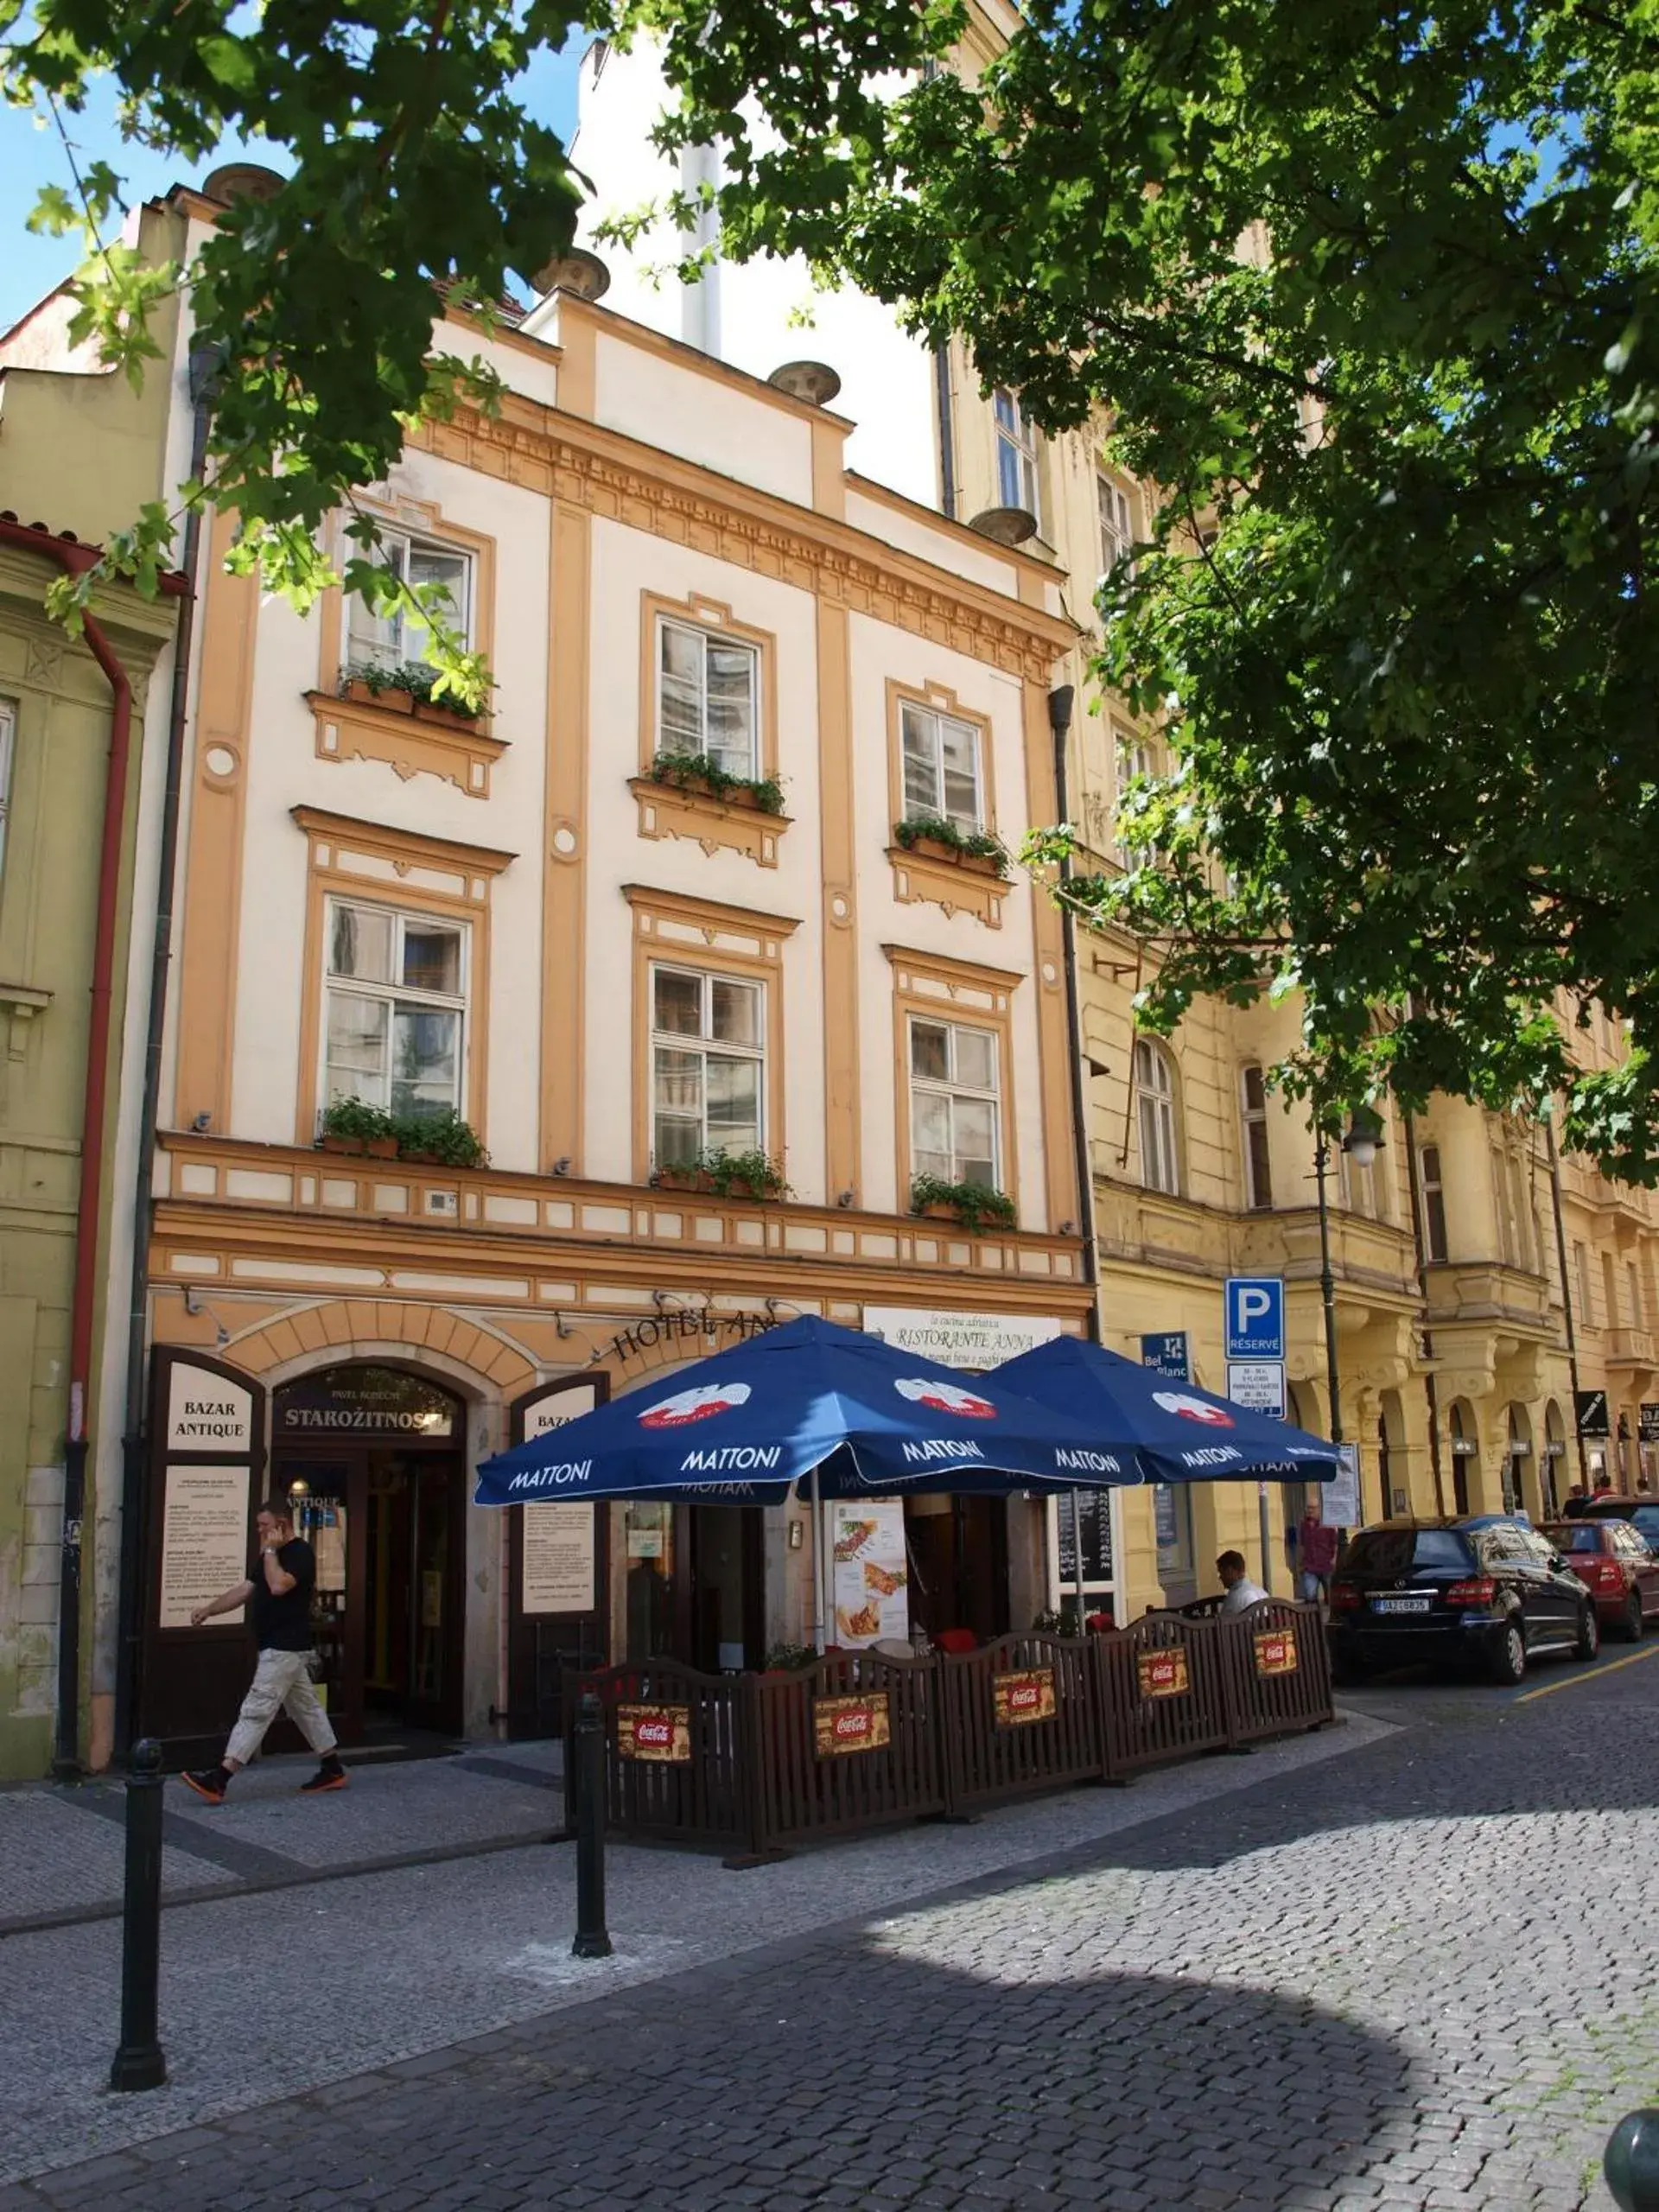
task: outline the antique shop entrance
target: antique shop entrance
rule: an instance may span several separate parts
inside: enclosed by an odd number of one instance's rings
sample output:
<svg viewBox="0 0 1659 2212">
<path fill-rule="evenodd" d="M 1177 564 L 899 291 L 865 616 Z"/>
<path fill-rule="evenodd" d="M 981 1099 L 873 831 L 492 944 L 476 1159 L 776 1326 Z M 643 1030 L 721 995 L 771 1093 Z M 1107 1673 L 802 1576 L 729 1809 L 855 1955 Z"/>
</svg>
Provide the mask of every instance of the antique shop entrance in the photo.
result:
<svg viewBox="0 0 1659 2212">
<path fill-rule="evenodd" d="M 289 1497 L 298 1532 L 312 1544 L 317 1559 L 316 1636 L 323 1665 L 320 1688 L 343 1743 L 392 1742 L 408 1730 L 458 1737 L 463 1725 L 466 1503 L 465 1415 L 462 1402 L 425 1377 L 391 1364 L 353 1363 L 312 1373 L 276 1389 L 272 1397 L 270 1490 Z"/>
</svg>

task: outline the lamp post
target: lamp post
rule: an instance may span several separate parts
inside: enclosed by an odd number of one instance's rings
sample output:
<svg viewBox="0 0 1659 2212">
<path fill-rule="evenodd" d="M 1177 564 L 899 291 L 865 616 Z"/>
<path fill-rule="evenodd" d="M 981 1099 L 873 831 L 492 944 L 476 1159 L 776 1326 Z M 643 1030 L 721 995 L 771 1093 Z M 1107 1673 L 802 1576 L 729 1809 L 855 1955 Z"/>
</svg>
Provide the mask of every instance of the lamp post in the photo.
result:
<svg viewBox="0 0 1659 2212">
<path fill-rule="evenodd" d="M 1327 1178 L 1331 1145 L 1329 1132 L 1319 1126 L 1316 1136 L 1315 1167 L 1320 1249 L 1320 1288 L 1325 1325 L 1326 1372 L 1332 1442 L 1343 1443 L 1334 1278 L 1332 1266 L 1327 1194 Z M 1370 1168 L 1383 1141 L 1379 1118 L 1370 1109 L 1357 1109 L 1351 1115 L 1349 1130 L 1340 1138 L 1340 1147 L 1359 1168 Z M 1363 1520 L 1363 1493 L 1357 1476 L 1356 1491 Z M 1387 1499 L 1383 1499 L 1383 1516 L 1387 1516 Z"/>
</svg>

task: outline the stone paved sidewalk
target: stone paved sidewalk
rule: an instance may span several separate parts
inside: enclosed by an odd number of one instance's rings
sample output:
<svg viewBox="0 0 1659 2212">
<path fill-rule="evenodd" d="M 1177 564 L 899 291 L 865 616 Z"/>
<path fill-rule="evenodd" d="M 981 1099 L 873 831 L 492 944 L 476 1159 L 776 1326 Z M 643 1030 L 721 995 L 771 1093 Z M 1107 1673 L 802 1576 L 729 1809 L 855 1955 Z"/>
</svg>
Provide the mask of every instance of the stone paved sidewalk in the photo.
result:
<svg viewBox="0 0 1659 2212">
<path fill-rule="evenodd" d="M 1083 1789 L 1000 1811 L 969 1827 L 911 1826 L 744 1872 L 726 1871 L 716 1856 L 613 1845 L 608 1855 L 609 1916 L 618 1955 L 599 1965 L 573 1961 L 574 1852 L 542 1845 L 178 1907 L 162 1916 L 162 2033 L 172 2078 L 158 2093 L 113 2097 L 105 2088 L 116 2037 L 120 1925 L 110 1920 L 0 1940 L 0 2182 L 253 2106 L 513 2024 L 791 1936 L 896 1908 L 950 1884 L 979 1877 L 1284 1782 L 1310 1764 L 1344 1765 L 1389 1729 L 1364 1721 L 1264 1747 L 1249 1758 L 1203 1761 L 1144 1778 L 1128 1790 Z M 352 1798 L 351 1791 L 299 1808 L 321 1813 Z"/>
<path fill-rule="evenodd" d="M 169 1777 L 165 1798 L 163 1890 L 169 1901 L 312 1878 L 318 1871 L 524 1843 L 563 1827 L 563 1796 L 557 1776 L 558 1745 L 531 1743 L 395 1764 L 352 1759 L 349 1789 L 316 1799 L 300 1796 L 298 1784 L 315 1770 L 309 1757 L 261 1760 L 238 1777 L 223 1806 L 208 1807 Z M 118 1910 L 122 1884 L 124 1789 L 114 1780 L 60 1789 L 48 1784 L 0 1791 L 0 1938 L 57 1922 Z"/>
<path fill-rule="evenodd" d="M 156 2212 L 197 2202 L 237 2212 L 369 2205 L 401 2212 L 550 2205 L 563 2211 L 992 2212 L 1605 2212 L 1595 2164 L 1611 2120 L 1659 2093 L 1649 1870 L 1659 1850 L 1659 1650 L 1522 1700 L 1436 1710 L 1406 1731 L 1357 1730 L 1351 1755 L 1201 1770 L 1246 1782 L 1036 1860 L 875 1910 L 855 1909 L 855 1917 L 554 2012 L 512 2028 L 0 2191 L 0 2211 Z M 257 1993 L 268 1934 L 283 1955 L 308 1941 L 321 2020 L 340 2000 L 334 1931 L 249 1916 L 233 1969 L 244 1997 Z M 855 1861 L 831 1853 L 724 1880 L 760 1927 L 804 1886 Z M 664 1925 L 683 1859 L 662 1854 L 643 1893 L 625 1884 L 618 1926 Z M 994 1828 L 934 1832 L 946 1875 L 952 1847 Z M 193 1927 L 238 1910 L 217 1904 L 175 1916 Z"/>
</svg>

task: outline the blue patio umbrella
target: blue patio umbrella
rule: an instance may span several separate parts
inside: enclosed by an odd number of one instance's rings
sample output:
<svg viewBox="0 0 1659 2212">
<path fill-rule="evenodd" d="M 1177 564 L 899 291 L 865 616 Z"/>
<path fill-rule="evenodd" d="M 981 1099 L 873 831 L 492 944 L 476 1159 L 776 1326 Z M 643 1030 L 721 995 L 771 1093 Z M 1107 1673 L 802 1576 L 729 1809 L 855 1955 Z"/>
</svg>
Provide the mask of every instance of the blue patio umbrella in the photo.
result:
<svg viewBox="0 0 1659 2212">
<path fill-rule="evenodd" d="M 1134 1460 L 1100 1445 L 1095 1428 L 1020 1396 L 1010 1384 L 986 1382 L 818 1318 L 805 1317 L 765 1332 L 480 1464 L 474 1501 L 497 1507 L 547 1499 L 629 1498 L 759 1504 L 781 1503 L 797 1481 L 817 1469 L 815 1495 L 825 1498 L 941 1491 L 997 1495 L 1028 1491 L 1046 1494 L 1141 1480 Z"/>
<path fill-rule="evenodd" d="M 1145 1480 L 1160 1484 L 1236 1479 L 1337 1481 L 1343 1467 L 1337 1446 L 1272 1416 L 1164 1376 L 1094 1343 L 1059 1336 L 1006 1362 L 995 1370 L 988 1382 L 1027 1395 L 1090 1430 L 1105 1453 L 1137 1462 Z"/>
</svg>

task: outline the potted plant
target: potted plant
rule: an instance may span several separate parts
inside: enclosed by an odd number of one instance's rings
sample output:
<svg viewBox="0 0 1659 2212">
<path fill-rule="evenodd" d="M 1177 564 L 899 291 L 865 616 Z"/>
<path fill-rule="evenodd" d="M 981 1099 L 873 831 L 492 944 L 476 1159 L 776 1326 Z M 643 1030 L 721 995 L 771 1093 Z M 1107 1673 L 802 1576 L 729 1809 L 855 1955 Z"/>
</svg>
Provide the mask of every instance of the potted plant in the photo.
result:
<svg viewBox="0 0 1659 2212">
<path fill-rule="evenodd" d="M 954 1218 L 975 1234 L 989 1226 L 1013 1228 L 1017 1222 L 1016 1210 L 1012 1198 L 987 1185 L 969 1181 L 953 1183 L 935 1176 L 923 1174 L 912 1179 L 910 1208 L 913 1213 L 933 1218 Z"/>
<path fill-rule="evenodd" d="M 405 714 L 412 714 L 415 701 L 410 690 L 397 681 L 400 671 L 394 667 L 372 663 L 359 663 L 349 665 L 340 685 L 341 696 L 357 703 L 375 705 Z"/>
<path fill-rule="evenodd" d="M 708 1187 L 721 1198 L 752 1198 L 763 1200 L 780 1198 L 789 1194 L 789 1188 L 780 1162 L 775 1161 L 759 1147 L 735 1154 L 715 1147 L 701 1154 L 698 1166 L 708 1179 Z"/>
<path fill-rule="evenodd" d="M 810 1646 L 781 1641 L 770 1646 L 766 1652 L 762 1671 L 765 1675 L 774 1678 L 794 1674 L 815 1664 L 819 1655 Z"/>
<path fill-rule="evenodd" d="M 791 1194 L 781 1165 L 757 1148 L 736 1154 L 712 1147 L 698 1153 L 691 1160 L 657 1167 L 651 1180 L 657 1188 L 740 1198 L 775 1199 Z"/>
<path fill-rule="evenodd" d="M 488 1154 L 478 1135 L 453 1107 L 445 1107 L 429 1111 L 397 1116 L 393 1125 L 399 1156 L 412 1163 L 468 1168 L 487 1164 Z"/>
<path fill-rule="evenodd" d="M 650 781 L 674 788 L 696 791 L 726 803 L 775 816 L 783 814 L 782 785 L 777 778 L 748 779 L 733 775 L 709 754 L 666 751 L 658 753 L 646 772 Z"/>
<path fill-rule="evenodd" d="M 1006 846 L 990 831 L 966 831 L 945 817 L 923 815 L 906 817 L 893 825 L 893 840 L 906 850 L 967 868 L 970 872 L 1006 879 L 1011 861 Z"/>
<path fill-rule="evenodd" d="M 344 1154 L 395 1159 L 399 1145 L 391 1116 L 382 1109 L 353 1095 L 330 1100 L 320 1116 L 318 1141 L 321 1148 Z"/>
<path fill-rule="evenodd" d="M 439 670 L 422 661 L 396 664 L 359 663 L 349 665 L 341 686 L 343 696 L 359 703 L 370 703 L 454 728 L 468 728 L 480 719 L 480 709 L 470 707 L 452 693 L 435 696 L 435 687 L 440 678 Z"/>
</svg>

